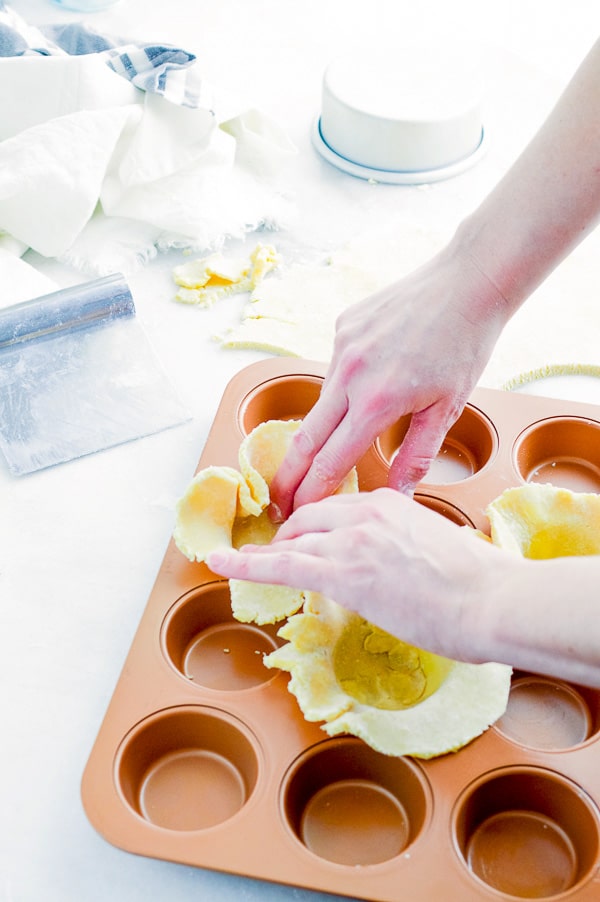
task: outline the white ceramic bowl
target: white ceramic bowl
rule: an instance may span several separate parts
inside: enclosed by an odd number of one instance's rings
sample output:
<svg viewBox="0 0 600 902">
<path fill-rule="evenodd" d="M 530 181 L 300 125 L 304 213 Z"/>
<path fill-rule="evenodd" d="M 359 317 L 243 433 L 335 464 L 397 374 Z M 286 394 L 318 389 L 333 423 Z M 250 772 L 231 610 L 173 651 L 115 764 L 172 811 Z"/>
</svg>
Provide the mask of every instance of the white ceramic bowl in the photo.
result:
<svg viewBox="0 0 600 902">
<path fill-rule="evenodd" d="M 313 140 L 320 153 L 330 162 L 352 175 L 396 183 L 421 183 L 450 177 L 474 164 L 484 149 L 483 106 L 484 89 L 482 69 L 478 53 L 465 46 L 438 47 L 432 44 L 428 46 L 396 47 L 367 52 L 363 49 L 337 58 L 329 64 L 323 76 L 321 116 L 313 126 Z"/>
</svg>

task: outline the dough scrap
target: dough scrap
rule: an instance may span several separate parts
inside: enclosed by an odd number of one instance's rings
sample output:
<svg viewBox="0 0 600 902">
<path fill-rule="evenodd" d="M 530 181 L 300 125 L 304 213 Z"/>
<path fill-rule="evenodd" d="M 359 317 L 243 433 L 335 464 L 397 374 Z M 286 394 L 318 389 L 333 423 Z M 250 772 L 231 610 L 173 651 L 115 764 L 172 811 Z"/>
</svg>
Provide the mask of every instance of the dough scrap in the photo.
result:
<svg viewBox="0 0 600 902">
<path fill-rule="evenodd" d="M 210 307 L 217 300 L 233 294 L 254 290 L 267 274 L 279 266 L 281 259 L 273 245 L 265 245 L 258 243 L 248 258 L 228 258 L 220 252 L 205 257 L 187 262 L 174 268 L 173 277 L 179 288 L 175 296 L 176 301 L 188 304 L 193 304 L 203 307 Z"/>
<path fill-rule="evenodd" d="M 292 265 L 280 277 L 266 281 L 255 289 L 243 311 L 241 323 L 221 336 L 220 341 L 223 348 L 255 348 L 281 354 L 325 361 L 330 360 L 335 333 L 335 322 L 340 313 L 350 305 L 373 293 L 381 284 L 380 277 L 349 264 L 330 264 L 307 266 L 298 264 Z"/>
</svg>

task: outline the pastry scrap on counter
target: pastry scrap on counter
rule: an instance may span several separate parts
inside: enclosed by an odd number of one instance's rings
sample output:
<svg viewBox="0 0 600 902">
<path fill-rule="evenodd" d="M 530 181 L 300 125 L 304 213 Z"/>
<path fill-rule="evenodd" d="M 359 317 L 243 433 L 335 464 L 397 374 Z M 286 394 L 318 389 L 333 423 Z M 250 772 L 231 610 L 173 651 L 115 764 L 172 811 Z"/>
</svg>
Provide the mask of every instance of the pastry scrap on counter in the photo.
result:
<svg viewBox="0 0 600 902">
<path fill-rule="evenodd" d="M 210 307 L 216 299 L 236 293 L 249 293 L 239 322 L 213 338 L 225 349 L 255 349 L 271 354 L 323 361 L 331 360 L 337 317 L 351 305 L 367 297 L 428 259 L 442 243 L 441 238 L 411 224 L 396 225 L 391 235 L 387 229 L 378 235 L 353 240 L 321 260 L 310 263 L 292 263 L 286 266 L 274 247 L 259 244 L 249 260 L 230 259 L 219 253 L 174 269 L 175 282 L 181 286 L 175 298 L 180 302 Z M 277 269 L 277 278 L 263 278 Z"/>
<path fill-rule="evenodd" d="M 189 261 L 174 268 L 173 273 L 174 281 L 179 287 L 174 299 L 182 303 L 197 305 L 201 307 L 210 307 L 217 300 L 234 294 L 253 291 L 265 276 L 280 265 L 281 259 L 275 248 L 271 245 L 258 244 L 248 258 L 229 258 L 221 253 L 215 253 L 205 257 Z"/>
</svg>

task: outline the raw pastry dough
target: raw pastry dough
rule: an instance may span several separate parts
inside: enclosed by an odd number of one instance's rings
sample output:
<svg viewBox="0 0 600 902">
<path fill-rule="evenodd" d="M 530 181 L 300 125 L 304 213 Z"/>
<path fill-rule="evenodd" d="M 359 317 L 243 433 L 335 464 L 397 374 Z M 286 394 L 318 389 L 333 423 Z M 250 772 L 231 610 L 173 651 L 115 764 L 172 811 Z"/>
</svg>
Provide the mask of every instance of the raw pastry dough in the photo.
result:
<svg viewBox="0 0 600 902">
<path fill-rule="evenodd" d="M 280 264 L 280 258 L 275 248 L 271 245 L 258 244 L 247 259 L 229 259 L 219 252 L 203 258 L 190 261 L 174 268 L 173 275 L 175 281 L 180 287 L 175 296 L 175 300 L 208 308 L 218 299 L 234 294 L 254 290 L 266 275 Z"/>
<path fill-rule="evenodd" d="M 374 292 L 381 284 L 379 277 L 350 264 L 329 265 L 309 266 L 293 265 L 279 278 L 266 281 L 255 290 L 243 312 L 243 319 L 241 324 L 221 337 L 221 343 L 224 348 L 255 348 L 285 355 L 324 361 L 331 359 L 337 317 L 348 306 Z"/>
<path fill-rule="evenodd" d="M 499 546 L 518 553 L 527 558 L 542 559 L 569 556 L 600 554 L 600 495 L 593 493 L 576 492 L 549 484 L 529 484 L 506 490 L 488 506 L 486 512 L 490 521 L 492 542 Z"/>
<path fill-rule="evenodd" d="M 252 498 L 246 482 L 240 473 L 233 468 L 212 466 L 202 470 L 196 475 L 177 505 L 174 538 L 178 548 L 191 560 L 203 561 L 210 552 L 220 547 L 231 547 L 232 530 L 237 519 L 259 514 L 262 509 Z"/>
</svg>

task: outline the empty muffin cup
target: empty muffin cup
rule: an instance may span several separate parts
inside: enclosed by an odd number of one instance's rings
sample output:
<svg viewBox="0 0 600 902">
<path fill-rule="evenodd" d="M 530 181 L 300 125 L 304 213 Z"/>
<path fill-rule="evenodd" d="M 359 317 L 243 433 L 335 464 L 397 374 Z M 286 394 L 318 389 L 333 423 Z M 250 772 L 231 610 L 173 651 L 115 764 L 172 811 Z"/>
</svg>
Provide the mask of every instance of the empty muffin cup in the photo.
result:
<svg viewBox="0 0 600 902">
<path fill-rule="evenodd" d="M 301 420 L 315 404 L 320 394 L 323 380 L 315 376 L 290 375 L 273 379 L 259 385 L 245 396 L 239 407 L 238 418 L 243 435 L 247 435 L 258 425 L 269 420 Z"/>
<path fill-rule="evenodd" d="M 523 481 L 531 483 L 548 483 L 577 492 L 600 492 L 600 423 L 589 419 L 574 417 L 556 417 L 537 422 L 526 429 L 517 439 L 514 450 L 515 465 Z"/>
<path fill-rule="evenodd" d="M 565 777 L 551 771 L 529 766 L 505 768 L 482 776 L 466 790 L 455 806 L 452 821 L 455 842 L 460 856 L 473 878 L 509 897 L 547 899 L 580 885 L 596 871 L 599 851 L 599 829 L 598 812 L 594 804 L 580 788 Z"/>
<path fill-rule="evenodd" d="M 497 433 L 489 419 L 475 407 L 467 405 L 461 415 L 448 432 L 436 457 L 432 463 L 424 483 L 441 485 L 461 482 L 482 470 L 493 458 L 498 446 Z M 379 437 L 376 444 L 379 452 L 389 467 L 396 455 L 408 430 L 410 423 L 410 416 L 404 416 Z"/>
<path fill-rule="evenodd" d="M 276 627 L 240 623 L 233 618 L 228 583 L 221 581 L 207 584 L 187 594 L 176 603 L 167 614 L 162 629 L 162 646 L 167 658 L 178 673 L 185 679 L 202 687 L 222 691 L 240 691 L 260 685 L 275 678 L 275 674 L 264 666 L 263 657 L 276 649 L 282 642 L 276 638 Z"/>
<path fill-rule="evenodd" d="M 398 856 L 415 841 L 424 828 L 430 809 L 429 787 L 420 768 L 408 758 L 395 758 L 381 754 L 352 737 L 323 742 L 305 753 L 291 768 L 284 781 L 282 791 L 282 806 L 284 819 L 294 835 L 305 848 L 318 857 L 328 861 L 352 867 L 378 864 Z"/>
<path fill-rule="evenodd" d="M 238 720 L 222 711 L 200 706 L 182 706 L 161 711 L 134 727 L 122 743 L 116 759 L 116 782 L 124 800 L 137 815 L 155 826 L 175 831 L 192 831 L 210 828 L 231 818 L 243 807 L 255 787 L 259 769 L 258 744 L 251 732 Z"/>
<path fill-rule="evenodd" d="M 581 689 L 559 680 L 536 675 L 524 675 L 513 679 L 506 711 L 495 724 L 495 729 L 514 742 L 533 748 L 553 751 L 572 748 L 586 741 L 597 729 L 599 694 L 593 690 Z"/>
</svg>

